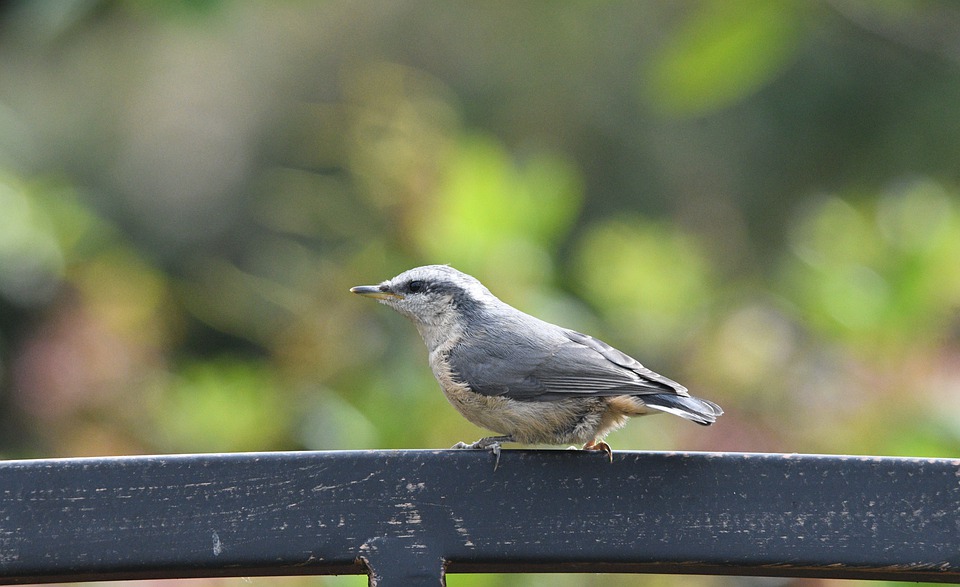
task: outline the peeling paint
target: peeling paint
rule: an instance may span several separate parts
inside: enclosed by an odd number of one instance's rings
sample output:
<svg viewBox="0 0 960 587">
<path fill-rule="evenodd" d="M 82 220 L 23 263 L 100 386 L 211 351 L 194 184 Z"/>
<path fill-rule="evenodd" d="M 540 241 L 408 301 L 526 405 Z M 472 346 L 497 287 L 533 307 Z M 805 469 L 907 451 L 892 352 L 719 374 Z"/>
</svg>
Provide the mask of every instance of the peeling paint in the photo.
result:
<svg viewBox="0 0 960 587">
<path fill-rule="evenodd" d="M 213 530 L 212 535 L 212 549 L 214 557 L 219 557 L 223 550 L 223 546 L 219 536 L 217 532 Z"/>
</svg>

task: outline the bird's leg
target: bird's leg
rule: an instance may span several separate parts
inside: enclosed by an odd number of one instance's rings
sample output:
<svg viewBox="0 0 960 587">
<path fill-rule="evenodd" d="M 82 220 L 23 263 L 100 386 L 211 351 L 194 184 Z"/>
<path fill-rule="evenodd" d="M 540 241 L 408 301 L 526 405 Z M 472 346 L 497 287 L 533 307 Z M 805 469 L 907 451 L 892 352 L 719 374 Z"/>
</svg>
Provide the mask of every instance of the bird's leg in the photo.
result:
<svg viewBox="0 0 960 587">
<path fill-rule="evenodd" d="M 495 457 L 495 463 L 494 470 L 495 472 L 499 464 L 501 448 L 500 442 L 514 442 L 513 436 L 508 435 L 503 436 L 498 436 L 482 438 L 471 444 L 467 444 L 463 442 L 459 442 L 451 448 L 458 449 L 490 449 Z"/>
<path fill-rule="evenodd" d="M 613 462 L 613 453 L 611 447 L 604 441 L 594 439 L 596 440 L 591 441 L 584 445 L 583 449 L 593 451 L 602 451 L 606 453 L 611 463 Z"/>
</svg>

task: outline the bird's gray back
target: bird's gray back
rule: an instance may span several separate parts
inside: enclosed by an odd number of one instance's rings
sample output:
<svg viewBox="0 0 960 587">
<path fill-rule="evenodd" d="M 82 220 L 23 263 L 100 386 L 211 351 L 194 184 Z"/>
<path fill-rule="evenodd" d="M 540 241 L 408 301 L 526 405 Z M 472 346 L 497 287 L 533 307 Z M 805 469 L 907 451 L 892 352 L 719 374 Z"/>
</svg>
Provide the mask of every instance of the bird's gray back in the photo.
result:
<svg viewBox="0 0 960 587">
<path fill-rule="evenodd" d="M 643 395 L 661 393 L 686 394 L 686 389 L 674 382 L 651 371 L 631 357 L 596 339 L 535 318 L 497 300 L 497 304 L 487 304 L 469 309 L 463 320 L 464 334 L 448 352 L 447 357 L 454 377 L 467 384 L 472 391 L 486 395 L 507 397 L 518 400 L 550 401 L 579 396 Z"/>
</svg>

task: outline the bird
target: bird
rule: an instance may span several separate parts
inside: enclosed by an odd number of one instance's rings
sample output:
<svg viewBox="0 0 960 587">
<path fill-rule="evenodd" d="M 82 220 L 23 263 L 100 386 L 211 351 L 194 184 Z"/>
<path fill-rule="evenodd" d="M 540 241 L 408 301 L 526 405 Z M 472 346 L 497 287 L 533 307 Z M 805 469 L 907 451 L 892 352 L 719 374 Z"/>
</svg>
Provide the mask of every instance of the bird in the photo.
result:
<svg viewBox="0 0 960 587">
<path fill-rule="evenodd" d="M 690 395 L 686 387 L 643 366 L 638 360 L 591 336 L 538 319 L 500 300 L 475 278 L 448 265 L 430 265 L 412 268 L 376 285 L 355 286 L 350 292 L 378 300 L 412 321 L 427 347 L 430 367 L 448 401 L 467 421 L 496 433 L 469 444 L 460 441 L 453 448 L 489 449 L 496 457 L 494 470 L 499 463 L 501 443 L 544 445 L 582 444 L 584 450 L 604 452 L 612 463 L 613 451 L 604 440 L 609 433 L 624 426 L 630 417 L 662 412 L 672 414 L 702 425 L 712 425 L 724 411 L 716 403 Z"/>
</svg>

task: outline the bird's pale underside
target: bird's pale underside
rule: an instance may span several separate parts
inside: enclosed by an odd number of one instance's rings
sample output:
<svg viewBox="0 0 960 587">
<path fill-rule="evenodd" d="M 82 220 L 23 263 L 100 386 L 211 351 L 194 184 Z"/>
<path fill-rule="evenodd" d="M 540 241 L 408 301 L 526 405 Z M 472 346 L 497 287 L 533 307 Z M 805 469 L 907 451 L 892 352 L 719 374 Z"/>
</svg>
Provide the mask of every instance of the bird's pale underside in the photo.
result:
<svg viewBox="0 0 960 587">
<path fill-rule="evenodd" d="M 428 349 L 431 368 L 447 399 L 468 421 L 499 434 L 469 444 L 459 443 L 455 447 L 492 449 L 499 459 L 500 442 L 515 442 L 529 444 L 583 444 L 586 450 L 603 450 L 612 458 L 611 449 L 603 439 L 633 416 L 667 412 L 706 426 L 713 423 L 724 411 L 715 403 L 689 395 L 685 387 L 644 367 L 641 363 L 600 340 L 535 318 L 499 300 L 475 278 L 442 264 L 413 268 L 377 285 L 353 287 L 351 292 L 374 298 L 396 310 L 414 322 Z"/>
</svg>

